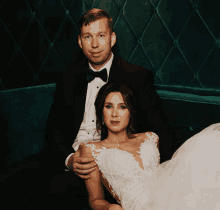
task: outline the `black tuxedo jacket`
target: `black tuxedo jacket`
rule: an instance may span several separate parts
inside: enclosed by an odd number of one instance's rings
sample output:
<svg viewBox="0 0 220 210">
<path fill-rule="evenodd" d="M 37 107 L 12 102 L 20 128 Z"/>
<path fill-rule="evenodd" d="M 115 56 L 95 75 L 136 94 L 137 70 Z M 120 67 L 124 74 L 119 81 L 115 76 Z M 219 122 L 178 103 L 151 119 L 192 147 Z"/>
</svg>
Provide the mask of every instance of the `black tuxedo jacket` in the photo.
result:
<svg viewBox="0 0 220 210">
<path fill-rule="evenodd" d="M 46 138 L 46 148 L 48 148 L 50 152 L 50 157 L 53 158 L 53 162 L 56 162 L 56 168 L 60 163 L 60 167 L 65 168 L 65 161 L 68 155 L 75 152 L 72 146 L 79 130 L 83 118 L 86 98 L 87 86 L 87 70 L 89 67 L 88 61 L 85 56 L 81 61 L 71 65 L 62 71 L 56 85 L 56 89 L 54 97 L 54 101 L 51 107 L 49 115 L 46 124 L 45 136 Z M 131 88 L 138 99 L 139 108 L 138 111 L 138 122 L 135 128 L 138 133 L 150 131 L 155 132 L 159 137 L 159 149 L 161 157 L 161 162 L 162 162 L 171 158 L 173 154 L 172 132 L 165 118 L 160 99 L 153 84 L 154 82 L 154 78 L 152 72 L 145 68 L 129 63 L 117 56 L 114 57 L 110 71 L 108 82 L 122 82 L 127 84 Z"/>
</svg>

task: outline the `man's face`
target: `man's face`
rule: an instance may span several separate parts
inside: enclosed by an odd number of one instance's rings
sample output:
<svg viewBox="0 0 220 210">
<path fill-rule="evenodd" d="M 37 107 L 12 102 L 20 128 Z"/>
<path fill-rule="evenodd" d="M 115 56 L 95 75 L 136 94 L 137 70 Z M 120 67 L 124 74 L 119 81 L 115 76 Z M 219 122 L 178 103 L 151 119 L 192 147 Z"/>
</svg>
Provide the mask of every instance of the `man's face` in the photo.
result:
<svg viewBox="0 0 220 210">
<path fill-rule="evenodd" d="M 111 35 L 110 29 L 108 26 L 108 20 L 107 18 L 103 18 L 92 22 L 86 26 L 84 24 L 81 30 L 81 36 L 82 37 L 78 36 L 78 41 L 79 45 L 82 49 L 85 55 L 88 59 L 93 67 L 97 70 L 101 69 L 110 58 L 111 54 L 111 49 L 114 45 L 116 41 L 116 36 L 114 32 Z"/>
</svg>

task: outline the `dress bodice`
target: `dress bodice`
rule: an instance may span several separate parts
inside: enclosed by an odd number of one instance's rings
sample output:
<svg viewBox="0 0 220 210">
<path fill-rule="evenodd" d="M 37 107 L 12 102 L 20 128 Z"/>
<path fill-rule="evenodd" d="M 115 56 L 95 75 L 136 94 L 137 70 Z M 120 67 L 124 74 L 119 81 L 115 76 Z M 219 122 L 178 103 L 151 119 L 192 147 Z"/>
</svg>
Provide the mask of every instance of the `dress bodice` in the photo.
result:
<svg viewBox="0 0 220 210">
<path fill-rule="evenodd" d="M 90 147 L 92 151 L 92 154 L 104 178 L 106 179 L 113 190 L 113 195 L 116 194 L 119 198 L 123 209 L 126 210 L 138 209 L 138 205 L 141 207 L 142 203 L 141 201 L 145 202 L 150 196 L 150 192 L 151 178 L 157 168 L 159 164 L 159 152 L 156 144 L 158 140 L 158 136 L 154 133 L 150 132 L 146 132 L 142 139 L 140 139 L 140 143 L 137 149 L 138 150 L 134 150 L 136 154 L 132 153 L 127 150 L 124 150 L 116 148 L 109 148 L 102 146 L 99 150 L 93 143 L 84 145 Z M 138 158 L 141 162 L 137 162 Z M 140 166 L 143 165 L 143 168 Z"/>
</svg>

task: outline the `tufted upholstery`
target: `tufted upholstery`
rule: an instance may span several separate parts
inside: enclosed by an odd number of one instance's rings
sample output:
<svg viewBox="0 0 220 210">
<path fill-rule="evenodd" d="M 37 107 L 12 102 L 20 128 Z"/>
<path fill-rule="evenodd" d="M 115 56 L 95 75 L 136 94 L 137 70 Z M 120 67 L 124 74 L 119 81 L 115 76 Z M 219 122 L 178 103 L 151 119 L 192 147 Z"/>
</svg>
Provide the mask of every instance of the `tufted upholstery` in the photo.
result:
<svg viewBox="0 0 220 210">
<path fill-rule="evenodd" d="M 1 119 L 5 127 L 1 136 L 7 144 L 8 148 L 3 154 L 7 159 L 7 164 L 20 160 L 29 155 L 36 153 L 42 149 L 44 145 L 43 135 L 45 124 L 53 98 L 57 74 L 71 62 L 76 60 L 77 55 L 82 52 L 77 43 L 78 30 L 77 25 L 78 19 L 85 11 L 95 7 L 105 9 L 113 18 L 113 28 L 117 36 L 117 42 L 112 51 L 127 61 L 151 69 L 155 77 L 155 84 L 160 95 L 169 121 L 176 133 L 176 148 L 189 137 L 212 123 L 218 122 L 220 118 L 218 109 L 220 90 L 219 76 L 220 34 L 220 14 L 218 10 L 217 1 L 213 0 L 109 0 L 102 1 L 84 0 L 34 0 L 8 1 L 4 0 L 0 2 L 1 60 L 0 83 L 0 110 L 3 116 Z"/>
<path fill-rule="evenodd" d="M 220 113 L 219 109 L 220 99 L 219 67 L 220 61 L 220 14 L 217 0 L 74 0 L 16 0 L 12 1 L 2 0 L 0 4 L 0 29 L 1 33 L 0 46 L 1 61 L 0 80 L 0 122 L 1 128 L 0 137 L 1 141 L 0 158 L 1 169 L 8 164 L 21 160 L 40 151 L 44 146 L 44 133 L 46 120 L 52 103 L 56 84 L 56 79 L 59 72 L 71 62 L 76 60 L 77 56 L 81 51 L 77 42 L 78 31 L 77 26 L 78 18 L 86 11 L 92 8 L 101 8 L 107 11 L 113 18 L 113 28 L 117 36 L 117 43 L 113 48 L 113 52 L 129 62 L 148 68 L 153 72 L 158 93 L 161 98 L 169 122 L 173 127 L 177 148 L 187 139 L 207 126 L 220 121 Z"/>
<path fill-rule="evenodd" d="M 23 159 L 26 157 L 39 152 L 43 149 L 45 143 L 44 136 L 46 121 L 52 104 L 54 99 L 54 95 L 56 84 L 49 84 L 40 86 L 1 91 L 0 92 L 0 114 L 1 112 L 0 124 L 3 125 L 1 135 L 0 133 L 0 138 L 4 145 L 1 148 L 1 156 L 0 160 L 6 165 Z M 179 93 L 162 90 L 157 90 L 158 93 L 161 99 L 169 122 L 173 128 L 176 141 L 176 149 L 187 139 L 196 133 L 213 123 L 217 123 L 220 118 L 220 111 L 219 107 L 220 103 L 220 97 L 206 96 L 200 96 L 193 94 Z"/>
<path fill-rule="evenodd" d="M 79 48 L 77 41 L 77 33 L 78 35 L 77 23 L 78 19 L 85 11 L 95 7 L 105 9 L 113 18 L 113 28 L 117 36 L 117 42 L 114 48 L 115 52 L 124 59 L 128 61 L 145 67 L 153 71 L 155 78 L 155 83 L 159 89 L 183 89 L 186 93 L 197 88 L 206 93 L 213 89 L 219 90 L 220 86 L 219 79 L 220 73 L 219 69 L 220 43 L 220 14 L 218 10 L 218 2 L 214 0 L 117 0 L 33 0 L 11 1 L 2 0 L 0 4 L 0 22 L 1 38 L 0 42 L 1 46 L 1 66 L 0 77 L 1 81 L 0 86 L 2 90 L 56 83 L 56 74 L 71 61 L 75 61 Z"/>
</svg>

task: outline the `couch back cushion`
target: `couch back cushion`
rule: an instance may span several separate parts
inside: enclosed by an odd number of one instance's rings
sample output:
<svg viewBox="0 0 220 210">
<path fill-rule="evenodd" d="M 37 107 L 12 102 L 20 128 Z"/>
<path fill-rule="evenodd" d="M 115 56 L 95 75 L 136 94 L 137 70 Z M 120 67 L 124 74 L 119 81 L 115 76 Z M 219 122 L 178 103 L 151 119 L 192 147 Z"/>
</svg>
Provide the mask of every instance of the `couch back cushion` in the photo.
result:
<svg viewBox="0 0 220 210">
<path fill-rule="evenodd" d="M 47 85 L 24 88 L 2 91 L 0 93 L 0 106 L 1 120 L 4 125 L 4 130 L 1 134 L 2 140 L 7 143 L 6 148 L 4 155 L 8 164 L 21 160 L 28 156 L 39 152 L 44 146 L 44 134 L 46 122 L 50 109 L 54 99 L 54 95 L 56 84 L 51 84 Z"/>
<path fill-rule="evenodd" d="M 40 152 L 43 148 L 45 143 L 44 134 L 47 119 L 52 103 L 53 103 L 56 83 L 52 84 L 25 88 L 2 91 L 0 91 L 0 122 L 2 126 L 2 131 L 0 135 L 2 143 L 2 147 L 0 152 L 2 164 L 8 164 L 19 161 L 30 155 Z M 216 96 L 201 96 L 193 94 L 179 93 L 163 90 L 156 90 L 162 100 L 162 104 L 169 123 L 172 127 L 174 135 L 174 139 L 175 147 L 177 148 L 189 138 L 206 127 L 212 124 L 220 121 L 220 111 L 219 107 L 220 103 L 220 97 Z"/>
</svg>

